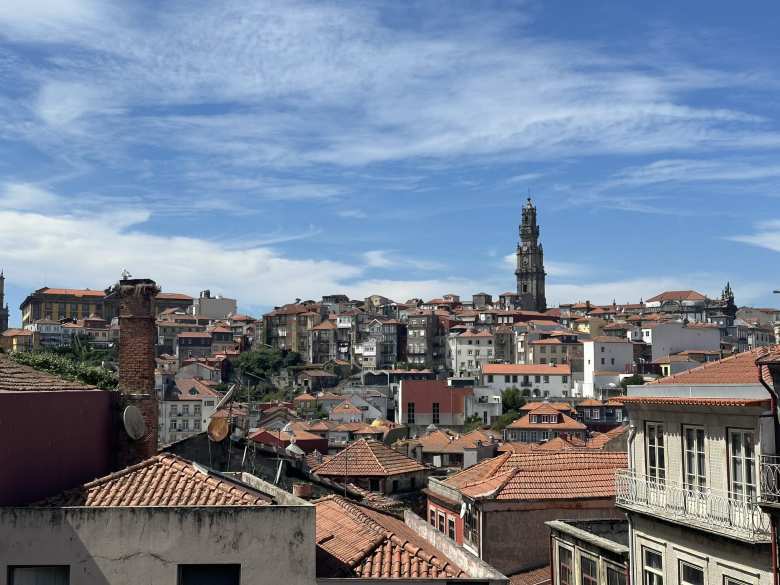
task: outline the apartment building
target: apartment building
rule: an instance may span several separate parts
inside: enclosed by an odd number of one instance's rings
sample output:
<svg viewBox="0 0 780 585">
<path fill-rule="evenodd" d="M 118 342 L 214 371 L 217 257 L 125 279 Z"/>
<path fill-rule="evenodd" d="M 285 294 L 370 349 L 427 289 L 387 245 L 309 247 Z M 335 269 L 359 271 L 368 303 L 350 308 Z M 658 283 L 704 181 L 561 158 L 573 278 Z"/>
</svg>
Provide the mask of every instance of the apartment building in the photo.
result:
<svg viewBox="0 0 780 585">
<path fill-rule="evenodd" d="M 583 441 L 585 440 L 586 425 L 576 420 L 549 403 L 543 403 L 511 423 L 504 431 L 504 439 L 511 442 L 534 443 L 545 441 L 561 436 Z"/>
<path fill-rule="evenodd" d="M 583 340 L 583 376 L 581 385 L 578 385 L 576 395 L 586 398 L 599 398 L 603 390 L 610 384 L 616 384 L 615 380 L 622 374 L 633 372 L 634 361 L 634 343 L 625 338 L 620 338 L 615 336 L 601 335 L 588 340 Z"/>
<path fill-rule="evenodd" d="M 528 395 L 534 397 L 568 396 L 571 388 L 571 370 L 569 365 L 502 364 L 486 364 L 482 369 L 481 381 L 483 386 L 499 392 L 509 388 L 517 388 L 523 391 L 528 391 Z"/>
<path fill-rule="evenodd" d="M 163 393 L 163 399 L 160 404 L 159 415 L 160 443 L 165 444 L 180 440 L 205 430 L 220 398 L 220 394 L 213 389 L 217 382 L 194 378 L 186 379 L 182 378 L 175 380 L 174 387 Z"/>
<path fill-rule="evenodd" d="M 445 479 L 431 477 L 428 481 L 428 521 L 452 541 L 507 575 L 549 564 L 549 532 L 545 522 L 560 519 L 619 519 L 623 514 L 615 508 L 615 471 L 626 467 L 626 453 L 591 450 L 559 451 L 539 450 L 525 453 L 505 453 L 479 463 Z"/>
<path fill-rule="evenodd" d="M 424 429 L 431 424 L 438 426 L 462 427 L 465 423 L 466 413 L 466 398 L 474 393 L 472 388 L 459 388 L 448 385 L 446 380 L 402 380 L 399 386 L 395 422 L 409 426 L 411 432 Z"/>
<path fill-rule="evenodd" d="M 758 470 L 761 456 L 775 454 L 775 441 L 771 397 L 763 385 L 756 362 L 760 355 L 755 351 L 740 354 L 640 386 L 630 387 L 624 400 L 630 421 L 629 468 L 616 476 L 616 504 L 627 513 L 632 564 L 631 582 L 653 585 L 766 585 L 773 584 L 770 517 L 758 506 L 761 495 Z"/>
<path fill-rule="evenodd" d="M 487 330 L 468 329 L 458 332 L 451 332 L 448 337 L 448 348 L 449 368 L 455 377 L 470 377 L 478 380 L 482 367 L 495 359 L 495 337 L 493 333 Z"/>
<path fill-rule="evenodd" d="M 22 313 L 22 328 L 40 319 L 59 321 L 64 319 L 71 320 L 85 319 L 94 314 L 102 317 L 109 321 L 113 316 L 113 306 L 110 302 L 108 308 L 105 302 L 105 292 L 101 290 L 54 288 L 44 287 L 29 294 L 19 306 Z"/>
</svg>

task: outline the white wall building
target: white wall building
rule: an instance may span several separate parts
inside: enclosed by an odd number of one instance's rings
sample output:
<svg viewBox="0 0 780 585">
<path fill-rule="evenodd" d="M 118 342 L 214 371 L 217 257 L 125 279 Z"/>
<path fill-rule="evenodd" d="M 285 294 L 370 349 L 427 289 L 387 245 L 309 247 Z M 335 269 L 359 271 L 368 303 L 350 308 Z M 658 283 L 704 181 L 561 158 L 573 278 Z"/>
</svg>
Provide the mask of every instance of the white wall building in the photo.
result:
<svg viewBox="0 0 780 585">
<path fill-rule="evenodd" d="M 649 585 L 767 585 L 773 584 L 770 518 L 758 505 L 764 496 L 759 469 L 763 456 L 775 453 L 774 420 L 765 414 L 771 403 L 769 394 L 760 383 L 754 352 L 746 352 L 649 385 L 630 387 L 626 403 L 632 431 L 629 436 L 629 469 L 618 473 L 616 481 L 616 505 L 626 511 L 629 519 L 629 543 L 632 562 L 631 582 Z"/>
<path fill-rule="evenodd" d="M 484 425 L 492 424 L 498 418 L 502 415 L 502 396 L 500 391 L 486 387 L 477 386 L 473 388 L 473 395 L 466 397 L 466 418 L 470 417 L 474 415 L 478 416 Z"/>
<path fill-rule="evenodd" d="M 177 441 L 206 430 L 211 417 L 221 396 L 202 380 L 196 379 L 177 379 L 174 388 L 165 394 L 159 408 L 159 438 L 161 445 Z"/>
<path fill-rule="evenodd" d="M 687 325 L 678 321 L 672 322 L 647 323 L 642 326 L 642 341 L 651 346 L 651 361 L 655 362 L 665 356 L 687 350 L 719 350 L 721 338 L 720 330 L 716 325 L 699 323 Z"/>
<path fill-rule="evenodd" d="M 451 334 L 448 338 L 448 348 L 449 366 L 455 377 L 469 377 L 478 378 L 482 367 L 494 358 L 495 344 L 494 334 L 486 330 L 468 330 L 458 334 Z"/>
<path fill-rule="evenodd" d="M 551 397 L 568 396 L 571 389 L 571 370 L 569 365 L 511 364 L 487 364 L 483 367 L 481 378 L 482 386 L 499 393 L 506 389 L 515 387 L 522 391 L 527 390 L 531 397 Z"/>
<path fill-rule="evenodd" d="M 626 339 L 612 336 L 597 336 L 589 340 L 582 340 L 583 348 L 583 381 L 576 389 L 576 396 L 586 398 L 599 398 L 601 385 L 612 383 L 622 374 L 629 372 L 634 363 L 634 344 Z"/>
</svg>

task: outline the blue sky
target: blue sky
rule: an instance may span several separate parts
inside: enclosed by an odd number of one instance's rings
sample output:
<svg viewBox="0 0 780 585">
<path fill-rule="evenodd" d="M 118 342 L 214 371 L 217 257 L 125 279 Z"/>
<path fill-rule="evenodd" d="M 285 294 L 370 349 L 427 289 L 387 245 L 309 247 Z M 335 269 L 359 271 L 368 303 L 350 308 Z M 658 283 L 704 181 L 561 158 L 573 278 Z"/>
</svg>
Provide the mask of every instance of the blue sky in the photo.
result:
<svg viewBox="0 0 780 585">
<path fill-rule="evenodd" d="M 104 288 L 124 270 L 157 279 L 164 289 L 194 293 L 206 287 L 238 298 L 243 309 L 256 313 L 276 304 L 338 292 L 360 297 L 377 292 L 397 299 L 511 290 L 514 285 L 511 263 L 522 202 L 529 189 L 537 202 L 548 269 L 548 301 L 634 302 L 665 289 L 694 288 L 713 295 L 730 279 L 740 304 L 777 305 L 770 290 L 780 287 L 780 107 L 777 68 L 780 40 L 772 26 L 780 10 L 770 1 L 750 9 L 727 2 L 357 2 L 182 2 L 150 3 L 95 0 L 6 0 L 0 4 L 0 265 L 5 269 L 13 314 L 26 293 L 41 286 Z"/>
</svg>

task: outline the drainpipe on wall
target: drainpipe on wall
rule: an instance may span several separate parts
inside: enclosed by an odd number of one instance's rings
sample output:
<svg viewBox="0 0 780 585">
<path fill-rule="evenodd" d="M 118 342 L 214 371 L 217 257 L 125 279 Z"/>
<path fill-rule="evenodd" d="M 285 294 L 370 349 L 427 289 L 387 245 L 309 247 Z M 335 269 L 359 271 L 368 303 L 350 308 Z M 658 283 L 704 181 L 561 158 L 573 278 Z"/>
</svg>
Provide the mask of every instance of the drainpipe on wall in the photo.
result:
<svg viewBox="0 0 780 585">
<path fill-rule="evenodd" d="M 759 380 L 770 395 L 770 406 L 775 429 L 774 437 L 775 443 L 775 453 L 778 453 L 778 433 L 780 430 L 780 420 L 778 419 L 777 404 L 777 394 L 772 386 L 770 386 L 764 376 L 765 370 L 768 378 L 772 380 L 774 386 L 776 380 L 780 380 L 780 372 L 777 371 L 778 365 L 774 361 L 774 368 L 766 364 L 760 364 L 762 357 L 757 360 L 759 366 Z M 774 585 L 780 585 L 780 576 L 778 568 L 778 544 L 777 539 L 778 533 L 777 518 L 776 514 L 770 514 L 771 554 L 771 559 Z"/>
</svg>

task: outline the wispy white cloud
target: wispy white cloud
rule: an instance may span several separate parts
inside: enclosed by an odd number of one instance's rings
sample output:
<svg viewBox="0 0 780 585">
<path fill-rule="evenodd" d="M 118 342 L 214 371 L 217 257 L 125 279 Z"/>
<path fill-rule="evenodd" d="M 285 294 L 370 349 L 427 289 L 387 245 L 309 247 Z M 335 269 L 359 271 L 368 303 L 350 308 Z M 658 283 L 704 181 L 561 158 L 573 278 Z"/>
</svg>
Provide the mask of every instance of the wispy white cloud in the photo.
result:
<svg viewBox="0 0 780 585">
<path fill-rule="evenodd" d="M 448 159 L 465 156 L 521 156 L 527 160 L 543 160 L 572 154 L 647 153 L 753 142 L 759 130 L 768 141 L 780 139 L 753 112 L 686 104 L 686 92 L 755 83 L 749 76 L 728 76 L 721 72 L 688 67 L 689 75 L 680 76 L 678 68 L 647 68 L 640 52 L 616 58 L 583 43 L 559 43 L 517 28 L 523 11 L 484 21 L 477 28 L 460 21 L 435 35 L 388 27 L 379 7 L 321 3 L 207 3 L 194 11 L 190 5 L 136 13 L 125 3 L 123 18 L 93 2 L 83 0 L 54 18 L 61 23 L 100 23 L 63 36 L 81 50 L 58 58 L 66 82 L 82 89 L 57 106 L 51 102 L 41 110 L 46 121 L 76 119 L 88 113 L 95 100 L 84 87 L 103 87 L 127 114 L 110 116 L 84 138 L 112 151 L 161 139 L 164 146 L 207 153 L 231 164 L 359 166 L 377 162 L 421 158 Z M 4 11 L 5 22 L 18 33 L 40 41 L 39 33 L 24 24 L 36 19 L 16 16 L 21 9 Z M 221 115 L 194 110 L 178 111 L 198 105 L 215 106 Z M 536 177 L 536 173 L 517 176 L 522 183 Z"/>
<path fill-rule="evenodd" d="M 738 242 L 749 244 L 777 252 L 780 252 L 780 219 L 773 219 L 760 222 L 756 225 L 756 231 L 752 234 L 733 236 L 727 239 Z"/>
<path fill-rule="evenodd" d="M 411 268 L 419 270 L 439 270 L 444 267 L 441 263 L 406 255 L 402 255 L 392 250 L 372 250 L 364 253 L 363 258 L 366 266 L 373 268 L 381 268 L 402 267 Z"/>
<path fill-rule="evenodd" d="M 33 184 L 21 183 L 8 183 L 0 189 L 0 209 L 4 209 L 18 211 L 27 211 L 44 208 L 51 209 L 58 208 L 63 204 L 65 200 L 56 194 Z"/>
<path fill-rule="evenodd" d="M 369 216 L 363 211 L 358 209 L 347 209 L 341 210 L 336 212 L 337 215 L 344 218 L 355 219 L 363 219 Z"/>
</svg>

